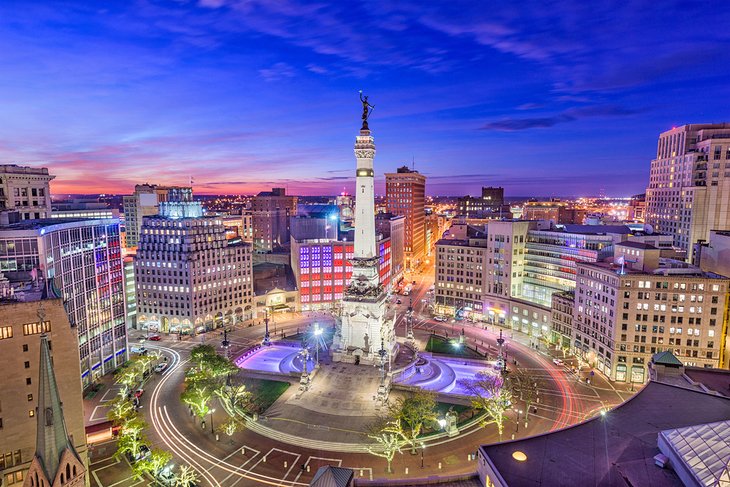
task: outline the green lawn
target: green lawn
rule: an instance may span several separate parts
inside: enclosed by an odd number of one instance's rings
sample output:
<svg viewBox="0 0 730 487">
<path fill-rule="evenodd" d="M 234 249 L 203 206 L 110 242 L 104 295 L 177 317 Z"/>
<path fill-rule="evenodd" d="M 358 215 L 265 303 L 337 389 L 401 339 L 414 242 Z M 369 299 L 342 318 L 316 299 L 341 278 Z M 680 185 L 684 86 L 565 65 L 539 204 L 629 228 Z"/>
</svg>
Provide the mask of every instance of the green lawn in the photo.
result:
<svg viewBox="0 0 730 487">
<path fill-rule="evenodd" d="M 469 358 L 484 358 L 484 354 L 478 353 L 473 349 L 462 344 L 457 347 L 455 344 L 458 344 L 458 338 L 448 339 L 435 335 L 431 335 L 426 347 L 426 351 L 441 354 Z"/>
<path fill-rule="evenodd" d="M 287 389 L 291 385 L 287 382 L 263 379 L 247 378 L 242 382 L 247 386 L 247 390 L 251 391 L 253 396 L 253 401 L 259 413 L 264 413 Z"/>
</svg>

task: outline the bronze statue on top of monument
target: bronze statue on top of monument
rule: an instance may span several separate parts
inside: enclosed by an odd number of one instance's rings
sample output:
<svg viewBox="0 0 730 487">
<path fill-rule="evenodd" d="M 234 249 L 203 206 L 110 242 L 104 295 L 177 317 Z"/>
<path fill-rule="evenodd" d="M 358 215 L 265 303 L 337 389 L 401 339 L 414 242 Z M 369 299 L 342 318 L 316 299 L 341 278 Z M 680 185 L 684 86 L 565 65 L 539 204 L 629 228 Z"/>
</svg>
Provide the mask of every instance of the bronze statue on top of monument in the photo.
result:
<svg viewBox="0 0 730 487">
<path fill-rule="evenodd" d="M 360 96 L 360 100 L 363 106 L 362 123 L 361 130 L 369 130 L 368 123 L 368 119 L 371 113 L 374 108 L 375 107 L 368 102 L 368 96 L 363 96 L 361 89 L 359 92 Z"/>
</svg>

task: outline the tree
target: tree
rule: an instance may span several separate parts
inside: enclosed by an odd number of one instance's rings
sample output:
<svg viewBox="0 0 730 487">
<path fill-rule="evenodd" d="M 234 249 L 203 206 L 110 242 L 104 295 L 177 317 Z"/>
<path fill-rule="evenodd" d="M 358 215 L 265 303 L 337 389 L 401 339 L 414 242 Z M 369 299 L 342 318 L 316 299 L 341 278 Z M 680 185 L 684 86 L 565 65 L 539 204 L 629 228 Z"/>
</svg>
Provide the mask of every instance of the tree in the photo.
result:
<svg viewBox="0 0 730 487">
<path fill-rule="evenodd" d="M 416 454 L 416 449 L 418 445 L 417 439 L 425 423 L 437 421 L 436 401 L 433 394 L 423 391 L 419 391 L 408 397 L 399 399 L 389 407 L 389 415 L 395 420 L 399 420 L 400 424 L 404 424 L 403 433 L 403 437 L 411 446 L 412 453 Z"/>
<path fill-rule="evenodd" d="M 120 391 L 120 395 L 126 396 L 129 389 L 135 386 L 138 382 L 137 372 L 133 366 L 126 366 L 118 368 L 114 374 L 115 382 L 123 385 L 123 389 Z"/>
<path fill-rule="evenodd" d="M 147 425 L 139 415 L 135 415 L 135 416 L 127 420 L 121 424 L 120 433 L 120 438 L 128 437 L 131 444 L 134 445 L 133 452 L 135 455 L 144 441 L 143 432 Z"/>
<path fill-rule="evenodd" d="M 192 362 L 196 364 L 200 368 L 209 357 L 217 355 L 216 351 L 214 347 L 210 345 L 197 345 L 191 349 L 190 357 Z"/>
<path fill-rule="evenodd" d="M 137 372 L 140 377 L 144 377 L 144 375 L 150 371 L 150 367 L 153 362 L 156 362 L 157 358 L 151 355 L 141 355 L 135 358 L 134 366 Z"/>
<path fill-rule="evenodd" d="M 216 428 L 219 433 L 223 433 L 227 435 L 227 436 L 231 436 L 235 433 L 244 429 L 244 424 L 238 417 L 232 416 L 225 421 Z"/>
<path fill-rule="evenodd" d="M 120 425 L 122 424 L 136 415 L 133 404 L 124 396 L 118 396 L 110 402 L 109 409 L 106 416 L 116 425 Z"/>
<path fill-rule="evenodd" d="M 252 393 L 246 390 L 246 384 L 237 384 L 235 385 L 224 385 L 219 387 L 215 390 L 215 394 L 219 397 L 226 407 L 226 409 L 234 413 L 235 414 L 236 410 L 240 408 L 246 408 L 250 403 Z"/>
<path fill-rule="evenodd" d="M 202 421 L 209 411 L 209 403 L 213 394 L 213 388 L 211 385 L 204 382 L 198 382 L 194 383 L 188 383 L 185 390 L 181 396 L 182 401 L 190 406 L 195 414 L 196 414 Z"/>
<path fill-rule="evenodd" d="M 541 382 L 541 378 L 535 374 L 533 370 L 524 368 L 514 368 L 508 379 L 512 392 L 525 402 L 525 421 L 528 421 L 530 407 L 537 401 L 539 394 L 539 390 Z"/>
<path fill-rule="evenodd" d="M 152 449 L 148 457 L 137 462 L 132 465 L 132 469 L 135 477 L 141 479 L 146 472 L 156 477 L 160 474 L 165 466 L 169 463 L 172 458 L 172 454 L 164 450 Z"/>
<path fill-rule="evenodd" d="M 385 458 L 387 462 L 387 469 L 388 473 L 392 473 L 392 461 L 396 453 L 401 453 L 402 446 L 408 443 L 404 435 L 400 420 L 394 420 L 386 423 L 378 433 L 374 434 L 368 434 L 369 438 L 373 439 L 377 442 L 377 446 L 373 447 L 367 447 L 367 451 L 373 455 Z"/>
<path fill-rule="evenodd" d="M 492 423 L 496 424 L 500 438 L 502 436 L 506 411 L 510 409 L 512 394 L 501 376 L 482 371 L 476 374 L 475 379 L 469 379 L 460 381 L 460 383 L 471 397 L 471 401 L 474 408 L 483 410 L 486 414 L 486 418 L 482 420 L 481 425 L 483 428 Z"/>
<path fill-rule="evenodd" d="M 175 487 L 190 487 L 198 482 L 198 477 L 195 471 L 190 467 L 186 465 L 182 465 L 179 472 L 176 476 Z"/>
<path fill-rule="evenodd" d="M 127 435 L 118 437 L 117 442 L 117 450 L 114 454 L 115 457 L 119 458 L 128 452 L 133 458 L 137 458 L 140 449 L 145 441 L 144 436 L 140 435 L 135 436 Z"/>
</svg>

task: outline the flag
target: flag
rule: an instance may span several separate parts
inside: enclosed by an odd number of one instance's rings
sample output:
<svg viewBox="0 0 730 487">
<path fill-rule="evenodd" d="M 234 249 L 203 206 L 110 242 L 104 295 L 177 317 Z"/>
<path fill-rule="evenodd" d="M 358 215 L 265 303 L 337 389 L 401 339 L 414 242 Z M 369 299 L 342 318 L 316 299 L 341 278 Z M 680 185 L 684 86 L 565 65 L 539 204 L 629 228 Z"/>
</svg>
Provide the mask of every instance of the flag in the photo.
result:
<svg viewBox="0 0 730 487">
<path fill-rule="evenodd" d="M 622 255 L 615 260 L 615 264 L 624 266 L 623 265 L 625 264 L 625 255 Z"/>
</svg>

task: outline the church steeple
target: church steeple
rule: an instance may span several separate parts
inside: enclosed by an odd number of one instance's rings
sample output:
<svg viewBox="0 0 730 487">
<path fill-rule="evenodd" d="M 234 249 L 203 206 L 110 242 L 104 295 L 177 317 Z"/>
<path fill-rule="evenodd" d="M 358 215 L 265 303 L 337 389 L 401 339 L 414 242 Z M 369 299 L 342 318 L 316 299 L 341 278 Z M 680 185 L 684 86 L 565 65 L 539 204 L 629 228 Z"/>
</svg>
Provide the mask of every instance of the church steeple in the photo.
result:
<svg viewBox="0 0 730 487">
<path fill-rule="evenodd" d="M 27 476 L 24 483 L 24 487 L 53 487 L 57 485 L 84 485 L 85 471 L 83 463 L 80 459 L 67 432 L 58 388 L 54 372 L 49 343 L 47 334 L 41 335 L 39 373 L 38 405 L 36 409 L 37 426 L 36 439 L 36 452 Z"/>
</svg>

